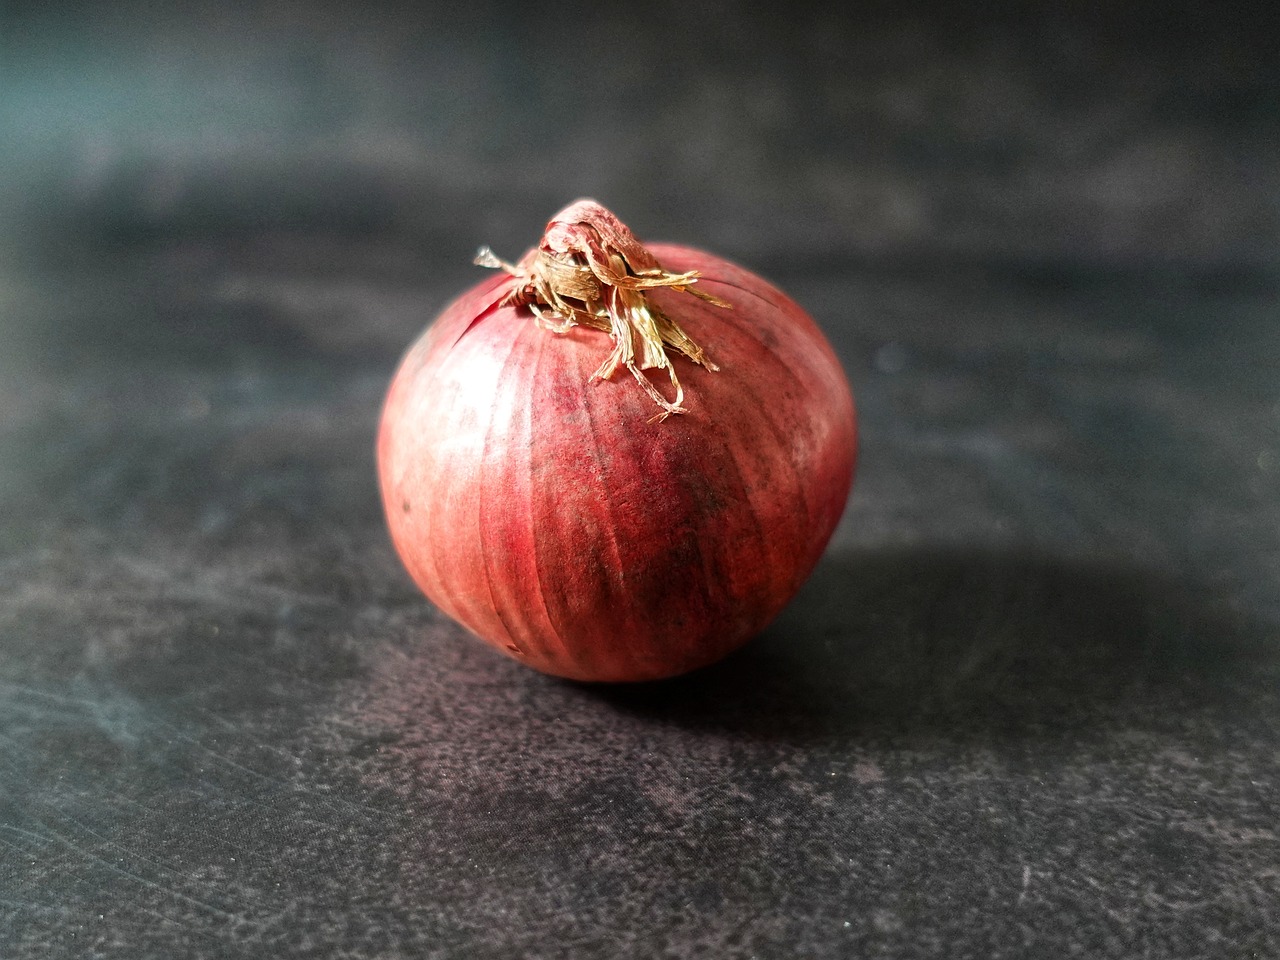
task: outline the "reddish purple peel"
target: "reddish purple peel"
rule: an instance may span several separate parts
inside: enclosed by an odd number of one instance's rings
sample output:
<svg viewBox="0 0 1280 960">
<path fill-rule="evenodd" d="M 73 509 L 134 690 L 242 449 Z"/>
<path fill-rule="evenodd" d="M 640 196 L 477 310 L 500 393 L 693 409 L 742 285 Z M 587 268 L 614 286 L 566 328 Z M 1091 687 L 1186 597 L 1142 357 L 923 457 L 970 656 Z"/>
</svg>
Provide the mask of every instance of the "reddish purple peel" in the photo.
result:
<svg viewBox="0 0 1280 960">
<path fill-rule="evenodd" d="M 843 510 L 851 483 L 856 439 L 854 406 L 841 366 L 815 325 L 797 305 L 760 279 L 716 257 L 678 246 L 654 245 L 648 250 L 667 271 L 699 273 L 702 289 L 732 305 L 730 310 L 666 289 L 649 295 L 715 357 L 723 371 L 715 373 L 680 356 L 674 360 L 686 389 L 686 415 L 652 423 L 653 401 L 628 378 L 591 382 L 609 338 L 582 325 L 556 336 L 538 328 L 525 305 L 493 305 L 494 285 L 487 281 L 455 301 L 407 357 L 389 390 L 378 441 L 380 478 L 392 538 L 412 577 L 438 606 L 495 648 L 543 672 L 581 680 L 626 681 L 669 677 L 716 661 L 762 630 L 794 595 L 819 559 Z"/>
</svg>

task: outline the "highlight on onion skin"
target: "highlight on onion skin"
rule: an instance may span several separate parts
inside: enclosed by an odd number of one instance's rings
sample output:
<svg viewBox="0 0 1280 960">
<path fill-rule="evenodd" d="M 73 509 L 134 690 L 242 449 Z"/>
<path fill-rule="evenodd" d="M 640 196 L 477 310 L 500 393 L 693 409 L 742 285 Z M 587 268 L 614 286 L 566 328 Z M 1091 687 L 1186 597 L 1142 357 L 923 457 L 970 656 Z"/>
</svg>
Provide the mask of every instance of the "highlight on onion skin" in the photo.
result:
<svg viewBox="0 0 1280 960">
<path fill-rule="evenodd" d="M 520 279 L 504 274 L 487 279 L 450 304 L 403 359 L 386 398 L 377 444 L 380 485 L 393 544 L 414 580 L 440 609 L 498 650 L 542 672 L 583 681 L 640 681 L 674 676 L 716 662 L 762 630 L 794 596 L 818 561 L 846 505 L 855 459 L 856 431 L 853 401 L 841 365 L 815 324 L 799 306 L 759 277 L 714 256 L 677 245 L 653 244 L 646 249 L 669 275 L 695 275 L 700 298 L 668 285 L 644 291 L 654 310 L 676 321 L 718 370 L 676 355 L 671 363 L 684 392 L 680 412 L 669 417 L 626 371 L 593 380 L 614 345 L 608 332 L 579 323 L 549 331 L 513 293 Z M 652 383 L 672 393 L 664 374 Z"/>
</svg>

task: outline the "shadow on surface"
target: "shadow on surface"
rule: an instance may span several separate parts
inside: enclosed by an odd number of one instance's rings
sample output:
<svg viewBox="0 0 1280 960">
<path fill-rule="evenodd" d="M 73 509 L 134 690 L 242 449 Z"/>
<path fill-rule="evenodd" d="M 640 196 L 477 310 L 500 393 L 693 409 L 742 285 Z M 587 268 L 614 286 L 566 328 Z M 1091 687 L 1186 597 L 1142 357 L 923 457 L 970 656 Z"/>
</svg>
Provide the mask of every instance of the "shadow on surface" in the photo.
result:
<svg viewBox="0 0 1280 960">
<path fill-rule="evenodd" d="M 1229 708 L 1241 697 L 1240 689 L 1269 665 L 1260 627 L 1228 612 L 1224 603 L 1202 591 L 1138 568 L 1021 554 L 932 549 L 829 555 L 791 606 L 763 635 L 720 664 L 683 678 L 641 686 L 597 688 L 597 694 L 617 708 L 683 725 L 728 730 L 756 738 L 812 740 L 878 726 L 955 736 L 1066 731 L 1089 726 L 1157 721 L 1175 711 Z"/>
</svg>

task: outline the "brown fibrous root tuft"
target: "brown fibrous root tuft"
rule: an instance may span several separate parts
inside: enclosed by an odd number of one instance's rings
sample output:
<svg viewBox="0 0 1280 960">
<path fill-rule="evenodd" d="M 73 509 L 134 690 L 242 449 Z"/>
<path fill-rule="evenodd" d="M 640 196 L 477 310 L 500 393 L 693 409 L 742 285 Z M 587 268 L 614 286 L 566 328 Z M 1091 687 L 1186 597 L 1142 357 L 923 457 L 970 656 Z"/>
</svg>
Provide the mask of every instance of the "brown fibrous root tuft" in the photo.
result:
<svg viewBox="0 0 1280 960">
<path fill-rule="evenodd" d="M 552 218 L 540 243 L 515 265 L 500 259 L 486 246 L 474 258 L 478 265 L 505 270 L 515 279 L 503 305 L 528 306 L 540 327 L 561 335 L 578 324 L 609 333 L 614 345 L 605 362 L 592 374 L 592 381 L 609 379 L 619 367 L 626 367 L 662 410 L 651 420 L 664 420 L 671 414 L 686 413 L 683 390 L 668 352 L 668 348 L 712 371 L 719 369 L 673 318 L 652 301 L 647 292 L 659 287 L 694 296 L 718 307 L 731 308 L 729 303 L 697 288 L 698 271 L 675 274 L 664 270 L 657 260 L 611 212 L 593 200 L 579 200 Z M 675 400 L 668 401 L 643 371 L 666 370 L 675 391 Z"/>
</svg>

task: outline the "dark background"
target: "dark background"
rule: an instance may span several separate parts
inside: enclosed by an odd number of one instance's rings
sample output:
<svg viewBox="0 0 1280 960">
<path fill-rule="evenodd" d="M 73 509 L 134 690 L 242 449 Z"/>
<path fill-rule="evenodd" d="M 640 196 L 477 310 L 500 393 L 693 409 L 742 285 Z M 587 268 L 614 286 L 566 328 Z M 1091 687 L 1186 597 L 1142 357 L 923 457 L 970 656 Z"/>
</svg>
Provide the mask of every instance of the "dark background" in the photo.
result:
<svg viewBox="0 0 1280 960">
<path fill-rule="evenodd" d="M 984 11 L 909 2 L 835 9 L 692 3 L 618 7 L 215 5 L 0 6 L 0 957 L 58 957 L 1274 957 L 1280 955 L 1280 640 L 1280 210 L 1278 16 L 1215 4 L 1025 4 Z M 813 580 L 773 628 L 726 663 L 675 682 L 618 690 L 544 678 L 490 652 L 432 610 L 402 573 L 382 527 L 371 453 L 379 403 L 399 354 L 448 299 L 481 277 L 468 259 L 481 242 L 515 257 L 564 203 L 585 194 L 610 205 L 643 238 L 683 241 L 740 261 L 788 289 L 830 334 L 860 401 L 861 462 L 848 512 Z"/>
</svg>

